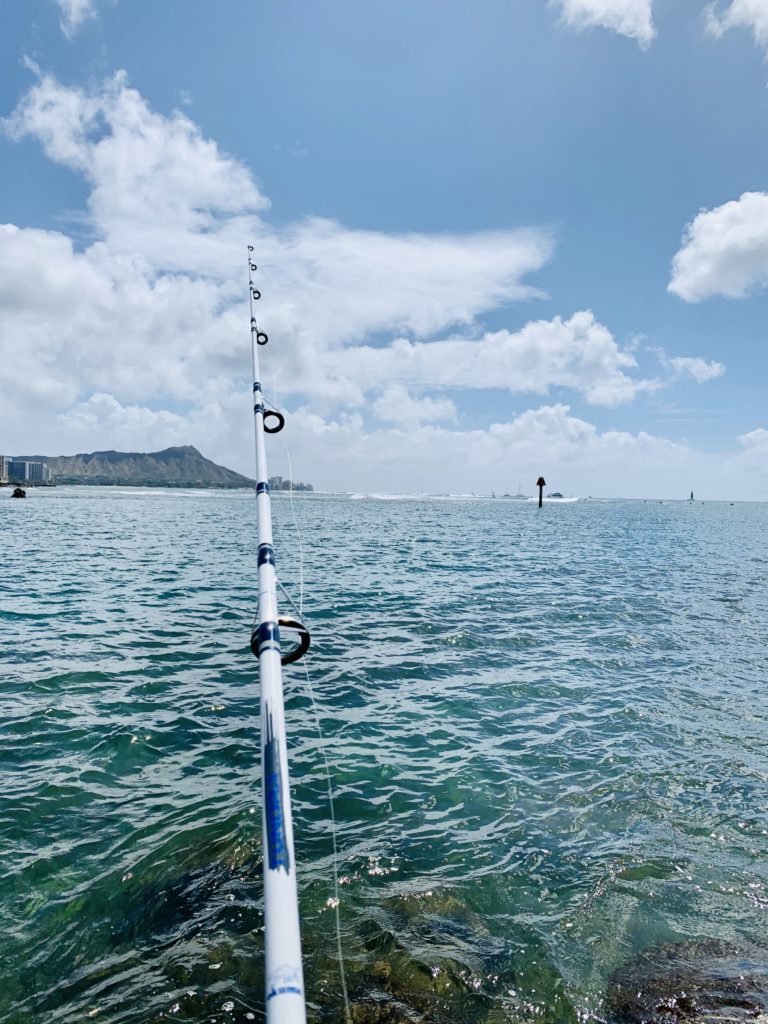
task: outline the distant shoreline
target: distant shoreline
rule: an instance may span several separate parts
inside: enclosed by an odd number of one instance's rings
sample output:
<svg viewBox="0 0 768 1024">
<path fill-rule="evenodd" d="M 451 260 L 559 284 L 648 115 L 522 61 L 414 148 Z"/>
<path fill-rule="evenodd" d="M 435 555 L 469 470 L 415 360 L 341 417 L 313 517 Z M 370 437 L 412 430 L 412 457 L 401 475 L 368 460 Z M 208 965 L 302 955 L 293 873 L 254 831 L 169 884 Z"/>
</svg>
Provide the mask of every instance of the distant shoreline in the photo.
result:
<svg viewBox="0 0 768 1024">
<path fill-rule="evenodd" d="M 224 490 L 254 490 L 256 482 L 245 484 L 229 484 L 221 482 L 167 482 L 151 481 L 145 482 L 113 480 L 107 481 L 57 479 L 54 483 L 40 483 L 27 481 L 10 483 L 0 482 L 0 488 L 10 488 L 22 486 L 26 489 L 34 489 L 49 490 L 58 487 L 81 487 L 153 489 Z M 297 488 L 283 488 L 272 491 L 272 495 L 289 494 L 334 493 L 337 492 L 316 492 L 305 487 Z"/>
<path fill-rule="evenodd" d="M 58 479 L 55 483 L 45 484 L 23 481 L 23 488 L 28 489 L 52 489 L 60 486 L 67 487 L 99 487 L 108 488 L 113 487 L 145 489 L 169 489 L 252 490 L 255 484 L 236 484 L 201 482 L 161 482 L 157 481 L 139 482 L 132 480 L 114 480 L 106 481 Z M 22 486 L 16 483 L 2 484 L 0 486 L 5 487 Z"/>
</svg>

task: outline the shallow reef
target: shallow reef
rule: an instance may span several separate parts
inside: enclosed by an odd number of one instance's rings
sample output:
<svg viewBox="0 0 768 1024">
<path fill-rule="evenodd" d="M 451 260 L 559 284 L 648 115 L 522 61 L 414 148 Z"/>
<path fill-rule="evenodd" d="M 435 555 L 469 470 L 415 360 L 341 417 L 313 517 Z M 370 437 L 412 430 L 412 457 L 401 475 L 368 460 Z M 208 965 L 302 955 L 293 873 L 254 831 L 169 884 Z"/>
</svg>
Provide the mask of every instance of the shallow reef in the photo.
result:
<svg viewBox="0 0 768 1024">
<path fill-rule="evenodd" d="M 610 981 L 606 996 L 606 1008 L 609 1019 L 619 1024 L 679 1024 L 683 1022 L 761 1022 L 768 1021 L 768 948 L 754 944 L 735 944 L 713 939 L 703 939 L 651 947 L 616 971 Z"/>
</svg>

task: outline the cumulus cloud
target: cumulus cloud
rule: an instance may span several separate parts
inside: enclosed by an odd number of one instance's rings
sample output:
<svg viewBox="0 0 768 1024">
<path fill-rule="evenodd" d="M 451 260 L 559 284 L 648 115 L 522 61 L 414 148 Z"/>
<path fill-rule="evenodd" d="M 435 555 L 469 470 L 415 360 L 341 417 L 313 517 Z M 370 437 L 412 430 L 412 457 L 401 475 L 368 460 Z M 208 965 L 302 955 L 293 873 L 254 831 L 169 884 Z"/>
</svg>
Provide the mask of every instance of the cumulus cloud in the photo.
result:
<svg viewBox="0 0 768 1024">
<path fill-rule="evenodd" d="M 331 220 L 311 218 L 275 231 L 262 217 L 270 205 L 246 167 L 217 148 L 184 113 L 175 112 L 169 118 L 152 111 L 121 72 L 95 91 L 67 88 L 48 75 L 42 75 L 4 124 L 12 138 L 36 138 L 51 159 L 82 174 L 91 185 L 88 206 L 92 230 L 112 254 L 140 255 L 148 274 L 182 273 L 229 281 L 232 290 L 243 283 L 237 278 L 244 239 L 254 240 L 260 263 L 268 267 L 283 298 L 278 314 L 283 329 L 301 322 L 326 344 L 342 344 L 390 327 L 424 335 L 458 322 L 468 323 L 481 313 L 540 293 L 522 279 L 548 262 L 554 245 L 549 232 L 538 229 L 507 230 L 460 235 L 393 234 L 349 229 Z"/>
<path fill-rule="evenodd" d="M 649 347 L 649 351 L 655 353 L 663 367 L 667 369 L 673 379 L 684 377 L 688 377 L 700 384 L 716 379 L 724 375 L 726 368 L 724 364 L 713 360 L 709 360 L 699 357 L 668 356 L 665 350 L 660 347 Z"/>
<path fill-rule="evenodd" d="M 685 229 L 681 247 L 674 257 L 669 291 L 691 303 L 716 295 L 742 299 L 752 290 L 768 285 L 768 194 L 761 192 L 745 192 L 739 198 L 712 209 L 701 211 Z"/>
<path fill-rule="evenodd" d="M 261 309 L 265 321 L 289 337 L 291 353 L 282 368 L 289 377 L 298 366 L 311 375 L 324 352 L 382 331 L 427 335 L 457 323 L 471 324 L 480 313 L 539 293 L 522 279 L 548 261 L 553 245 L 549 232 L 529 229 L 457 235 L 401 235 L 351 230 L 329 220 L 309 219 L 276 231 L 263 218 L 270 204 L 243 163 L 221 152 L 184 113 L 164 116 L 153 111 L 121 72 L 95 91 L 66 87 L 43 73 L 3 124 L 13 139 L 36 138 L 51 159 L 81 174 L 92 186 L 87 206 L 94 242 L 79 250 L 64 233 L 5 226 L 0 231 L 0 262 L 3 309 L 0 344 L 19 410 L 39 401 L 73 402 L 96 390 L 132 403 L 164 395 L 179 401 L 218 401 L 248 364 L 248 338 L 243 285 L 244 241 L 252 240 L 270 275 Z"/>
<path fill-rule="evenodd" d="M 582 496 L 686 497 L 692 487 L 699 497 L 765 498 L 768 488 L 768 431 L 761 428 L 739 439 L 740 447 L 717 455 L 703 452 L 686 443 L 676 442 L 642 431 L 603 430 L 573 413 L 567 405 L 558 402 L 534 408 L 484 429 L 459 429 L 435 424 L 403 425 L 368 431 L 361 416 L 338 414 L 325 418 L 304 408 L 293 414 L 287 427 L 294 465 L 309 466 L 328 489 L 367 491 L 482 493 L 516 490 L 520 481 L 524 492 L 533 493 L 535 480 L 543 472 L 551 488 Z M 278 472 L 288 472 L 276 451 Z"/>
<path fill-rule="evenodd" d="M 572 414 L 568 406 L 561 403 L 530 409 L 507 421 L 494 423 L 486 429 L 458 429 L 429 424 L 366 431 L 361 416 L 324 418 L 303 408 L 292 417 L 289 441 L 295 462 L 310 466 L 333 489 L 367 490 L 477 492 L 517 488 L 518 481 L 524 481 L 523 490 L 533 494 L 533 483 L 543 470 L 550 485 L 567 493 L 613 495 L 681 494 L 682 481 L 703 479 L 709 468 L 708 458 L 687 446 L 642 432 L 636 434 L 615 430 L 600 431 L 594 424 Z"/>
<path fill-rule="evenodd" d="M 567 405 L 559 403 L 531 409 L 484 429 L 465 429 L 400 419 L 395 425 L 368 429 L 361 414 L 337 412 L 327 418 L 301 407 L 288 418 L 285 434 L 294 473 L 332 490 L 480 493 L 516 488 L 519 480 L 528 493 L 543 470 L 550 486 L 572 494 L 679 497 L 693 487 L 703 498 L 716 480 L 718 491 L 742 497 L 763 497 L 768 483 L 768 430 L 760 428 L 738 438 L 742 451 L 715 456 L 643 431 L 602 430 L 572 413 Z M 242 394 L 179 417 L 141 405 L 125 405 L 108 393 L 95 395 L 57 418 L 59 450 L 76 451 L 105 447 L 94 442 L 109 429 L 121 448 L 138 451 L 191 442 L 209 456 L 226 451 L 226 463 L 252 476 L 252 437 L 240 427 L 249 410 Z M 270 451 L 271 471 L 287 475 L 292 470 L 281 444 Z M 150 435 L 153 444 L 142 443 Z"/>
<path fill-rule="evenodd" d="M 372 403 L 372 411 L 379 420 L 396 422 L 409 425 L 427 422 L 453 420 L 457 420 L 457 410 L 453 402 L 446 398 L 416 397 L 401 385 L 391 385 Z"/>
<path fill-rule="evenodd" d="M 672 357 L 668 361 L 674 372 L 683 376 L 689 376 L 698 383 L 704 383 L 716 379 L 725 373 L 725 365 L 713 360 L 708 360 L 698 357 Z"/>
<path fill-rule="evenodd" d="M 156 437 L 159 445 L 169 445 L 182 440 L 189 426 L 186 418 L 166 410 L 155 411 L 140 405 L 124 406 L 111 394 L 99 392 L 57 417 L 60 429 L 71 436 L 80 435 L 87 438 L 99 433 L 105 433 L 118 444 L 131 448 L 144 442 L 148 436 Z"/>
<path fill-rule="evenodd" d="M 742 487 L 749 487 L 752 493 L 746 495 L 755 499 L 765 501 L 768 488 L 768 429 L 760 427 L 739 436 L 737 440 L 741 446 L 741 451 L 733 461 L 737 468 L 742 481 Z"/>
<path fill-rule="evenodd" d="M 217 272 L 231 259 L 232 245 L 259 225 L 253 215 L 269 205 L 247 170 L 238 160 L 221 152 L 186 115 L 177 111 L 169 117 L 152 112 L 143 97 L 128 85 L 125 72 L 119 72 L 96 91 L 64 87 L 51 75 L 42 75 L 3 124 L 13 139 L 36 138 L 52 160 L 80 173 L 91 186 L 88 205 L 94 232 L 116 252 L 140 252 L 149 265 L 171 269 Z"/>
<path fill-rule="evenodd" d="M 592 27 L 603 27 L 635 40 L 644 48 L 649 46 L 656 34 L 652 14 L 652 0 L 549 0 L 561 8 L 561 22 L 574 30 L 580 31 Z"/>
<path fill-rule="evenodd" d="M 756 44 L 763 46 L 768 46 L 768 3 L 764 0 L 732 0 L 719 10 L 717 3 L 710 4 L 705 10 L 707 30 L 718 39 L 729 29 L 734 28 L 743 28 L 751 30 Z"/>
<path fill-rule="evenodd" d="M 105 446 L 102 439 L 109 438 L 108 447 L 132 451 L 160 450 L 165 447 L 193 443 L 206 453 L 227 451 L 227 463 L 234 456 L 248 474 L 252 472 L 252 452 L 249 457 L 247 439 L 238 436 L 234 428 L 238 418 L 248 410 L 243 395 L 231 394 L 192 409 L 183 415 L 164 409 L 153 409 L 141 404 L 123 404 L 112 393 L 98 392 L 56 416 L 56 440 L 70 451 L 86 451 Z"/>
<path fill-rule="evenodd" d="M 738 441 L 744 447 L 751 450 L 763 450 L 768 451 L 768 430 L 764 428 L 757 428 L 757 429 L 739 436 Z"/>
<path fill-rule="evenodd" d="M 485 333 L 480 338 L 461 338 L 424 342 L 397 339 L 387 346 L 358 346 L 342 353 L 327 353 L 324 358 L 325 370 L 334 381 L 346 383 L 350 399 L 380 385 L 381 381 L 434 388 L 503 388 L 513 392 L 546 394 L 552 387 L 566 387 L 579 392 L 592 404 L 611 406 L 632 400 L 639 392 L 653 390 L 660 386 L 659 381 L 633 378 L 626 372 L 636 366 L 635 356 L 621 350 L 608 329 L 597 321 L 591 311 L 580 311 L 566 320 L 558 316 L 548 321 L 531 321 L 516 333 L 506 330 Z"/>
<path fill-rule="evenodd" d="M 183 402 L 194 396 L 204 401 L 229 385 L 233 350 L 244 357 L 245 348 L 237 317 L 227 308 L 222 309 L 222 285 L 182 275 L 149 276 L 140 258 L 112 253 L 101 242 L 79 253 L 62 233 L 0 225 L 0 353 L 6 384 L 3 407 L 10 412 L 37 414 L 42 406 L 65 405 L 92 391 L 117 391 L 123 399 L 140 400 L 161 396 Z"/>
<path fill-rule="evenodd" d="M 268 222 L 269 202 L 248 168 L 220 149 L 183 113 L 157 114 L 120 73 L 96 91 L 69 88 L 42 74 L 4 124 L 13 138 L 37 138 L 50 159 L 79 173 L 89 184 L 89 241 L 76 245 L 64 232 L 0 226 L 0 360 L 6 380 L 0 424 L 8 449 L 50 451 L 53 436 L 59 452 L 115 447 L 147 450 L 186 442 L 247 473 L 251 468 L 249 356 L 248 312 L 244 296 L 244 244 L 252 240 L 265 276 L 259 314 L 270 333 L 268 388 L 273 370 L 281 391 L 304 405 L 290 420 L 286 433 L 310 475 L 331 487 L 354 485 L 354 475 L 390 487 L 408 465 L 410 485 L 444 489 L 456 460 L 481 467 L 477 485 L 501 486 L 496 476 L 510 468 L 510 453 L 531 469 L 544 456 L 565 468 L 577 455 L 595 469 L 643 454 L 649 460 L 692 458 L 688 450 L 645 435 L 602 434 L 561 405 L 550 405 L 484 430 L 464 430 L 448 389 L 503 387 L 513 394 L 567 388 L 593 403 L 611 406 L 661 385 L 638 377 L 635 359 L 589 311 L 491 332 L 482 329 L 482 315 L 540 294 L 526 279 L 546 263 L 554 246 L 549 232 L 533 228 L 458 235 L 393 234 L 349 229 L 334 221 L 310 219 L 277 229 Z M 359 409 L 364 400 L 383 428 L 371 430 Z"/>
<path fill-rule="evenodd" d="M 55 0 L 62 13 L 60 25 L 66 37 L 71 40 L 86 21 L 96 16 L 96 5 L 95 0 Z"/>
</svg>

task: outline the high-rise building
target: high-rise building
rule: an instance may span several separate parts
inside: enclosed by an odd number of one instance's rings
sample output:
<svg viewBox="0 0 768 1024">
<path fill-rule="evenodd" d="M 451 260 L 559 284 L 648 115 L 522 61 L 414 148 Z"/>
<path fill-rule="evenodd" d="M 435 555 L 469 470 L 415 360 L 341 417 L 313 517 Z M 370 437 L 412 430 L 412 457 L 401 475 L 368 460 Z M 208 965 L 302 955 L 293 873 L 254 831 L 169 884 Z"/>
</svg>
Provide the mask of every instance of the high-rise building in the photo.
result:
<svg viewBox="0 0 768 1024">
<path fill-rule="evenodd" d="M 49 467 L 45 463 L 34 461 L 14 459 L 10 458 L 7 462 L 7 478 L 12 482 L 48 483 L 51 479 Z"/>
<path fill-rule="evenodd" d="M 9 458 L 4 455 L 0 455 L 0 483 L 4 483 L 8 481 L 8 468 Z"/>
</svg>

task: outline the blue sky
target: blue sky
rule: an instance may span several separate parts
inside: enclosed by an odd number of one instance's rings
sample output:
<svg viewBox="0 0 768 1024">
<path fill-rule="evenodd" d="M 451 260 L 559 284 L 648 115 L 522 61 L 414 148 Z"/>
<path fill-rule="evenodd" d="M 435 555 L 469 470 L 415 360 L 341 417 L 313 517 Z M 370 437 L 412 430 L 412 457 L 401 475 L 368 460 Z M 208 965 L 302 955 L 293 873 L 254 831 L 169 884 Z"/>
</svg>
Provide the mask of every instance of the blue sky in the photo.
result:
<svg viewBox="0 0 768 1024">
<path fill-rule="evenodd" d="M 763 339 L 768 308 L 768 135 L 768 0 L 734 0 L 710 7 L 697 0 L 518 0 L 503 2 L 250 2 L 134 4 L 123 0 L 9 0 L 0 11 L 0 270 L 0 362 L 3 379 L 0 443 L 9 454 L 157 448 L 190 442 L 216 460 L 248 472 L 252 466 L 243 254 L 250 240 L 265 271 L 260 317 L 273 338 L 264 355 L 265 377 L 290 415 L 286 436 L 296 476 L 331 490 L 502 492 L 545 473 L 552 486 L 576 494 L 768 498 L 768 414 L 763 396 L 768 359 Z M 287 468 L 279 441 L 270 456 L 276 473 Z"/>
</svg>

